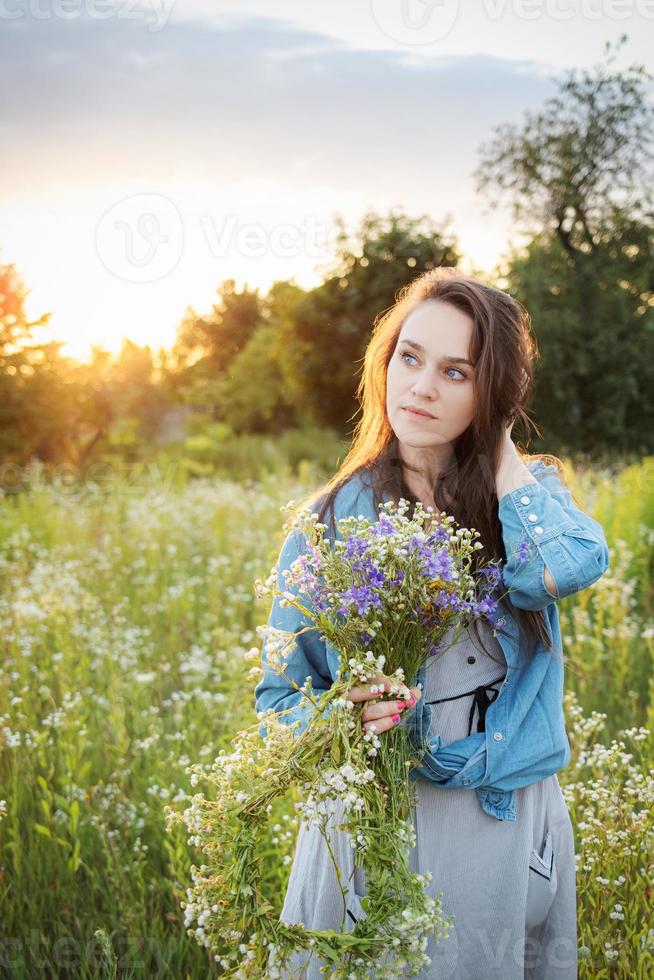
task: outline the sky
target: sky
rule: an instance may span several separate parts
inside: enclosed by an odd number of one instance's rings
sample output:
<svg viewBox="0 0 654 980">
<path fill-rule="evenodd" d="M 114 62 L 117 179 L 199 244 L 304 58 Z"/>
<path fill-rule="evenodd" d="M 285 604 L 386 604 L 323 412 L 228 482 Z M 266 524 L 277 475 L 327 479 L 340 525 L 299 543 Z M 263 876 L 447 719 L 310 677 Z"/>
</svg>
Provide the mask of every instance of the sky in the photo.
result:
<svg viewBox="0 0 654 980">
<path fill-rule="evenodd" d="M 518 123 L 554 93 L 556 76 L 600 62 L 605 42 L 629 35 L 616 64 L 641 61 L 651 69 L 654 0 L 486 0 L 464 5 L 456 0 L 277 0 L 237 0 L 0 0 L 0 79 L 5 96 L 0 115 L 3 178 L 0 185 L 0 263 L 14 263 L 29 292 L 26 309 L 32 319 L 51 311 L 48 328 L 35 333 L 35 338 L 64 340 L 63 353 L 85 359 L 94 344 L 116 352 L 125 336 L 154 348 L 171 345 L 186 309 L 208 312 L 225 278 L 265 292 L 276 279 L 290 279 L 307 288 L 321 281 L 333 254 L 336 214 L 342 217 L 353 234 L 363 213 L 399 208 L 412 217 L 426 214 L 456 237 L 466 271 L 489 270 L 522 239 L 507 210 L 489 211 L 472 178 L 482 146 L 499 123 Z"/>
</svg>

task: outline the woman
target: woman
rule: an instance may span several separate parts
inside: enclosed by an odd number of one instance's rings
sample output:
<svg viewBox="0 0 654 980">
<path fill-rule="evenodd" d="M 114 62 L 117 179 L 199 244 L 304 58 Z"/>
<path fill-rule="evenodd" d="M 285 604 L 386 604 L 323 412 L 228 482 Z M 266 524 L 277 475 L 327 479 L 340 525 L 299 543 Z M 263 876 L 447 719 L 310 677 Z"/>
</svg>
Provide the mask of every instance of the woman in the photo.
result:
<svg viewBox="0 0 654 980">
<path fill-rule="evenodd" d="M 556 774 L 571 757 L 562 712 L 563 658 L 556 600 L 587 587 L 608 568 L 608 550 L 601 526 L 576 506 L 560 478 L 559 461 L 520 454 L 509 435 L 515 418 L 529 421 L 523 409 L 531 389 L 535 351 L 526 311 L 507 294 L 448 268 L 424 273 L 402 291 L 396 303 L 377 323 L 367 350 L 359 392 L 363 410 L 349 454 L 335 476 L 310 501 L 320 500 L 319 519 L 336 519 L 361 512 L 375 519 L 382 500 L 404 498 L 454 515 L 459 524 L 479 530 L 484 561 L 502 558 L 505 587 L 503 629 L 479 623 L 444 644 L 445 650 L 421 670 L 410 703 L 386 700 L 367 688 L 350 687 L 350 700 L 367 703 L 361 715 L 363 727 L 381 734 L 399 723 L 430 732 L 430 751 L 411 775 L 416 781 L 417 804 L 413 812 L 416 841 L 409 857 L 412 871 L 431 873 L 430 894 L 442 893 L 443 914 L 455 916 L 449 937 L 426 947 L 432 963 L 421 977 L 571 980 L 577 976 L 575 861 L 572 825 Z M 323 836 L 302 823 L 281 918 L 317 929 L 342 928 L 342 896 Z M 339 667 L 338 654 L 311 632 L 304 634 L 286 672 L 301 685 L 310 673 L 315 690 L 329 689 Z M 256 690 L 257 710 L 287 711 L 283 720 L 307 725 L 310 708 L 288 681 L 267 668 Z M 331 846 L 348 886 L 348 930 L 364 914 L 359 901 L 366 893 L 365 877 L 347 840 L 337 829 L 338 810 L 329 833 Z M 270 622 L 279 628 L 297 630 L 302 624 L 290 608 L 273 603 Z M 302 954 L 285 976 L 318 978 L 321 962 Z M 278 559 L 279 580 L 302 546 L 290 534 Z M 374 681 L 388 689 L 389 679 L 380 674 Z"/>
</svg>

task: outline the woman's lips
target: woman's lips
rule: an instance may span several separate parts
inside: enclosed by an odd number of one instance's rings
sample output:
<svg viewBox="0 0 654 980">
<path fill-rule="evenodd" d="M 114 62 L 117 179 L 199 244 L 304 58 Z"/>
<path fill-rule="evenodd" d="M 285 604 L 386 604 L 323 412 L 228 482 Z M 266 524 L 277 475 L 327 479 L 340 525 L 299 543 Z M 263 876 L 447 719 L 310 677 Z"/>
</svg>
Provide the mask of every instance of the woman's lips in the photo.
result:
<svg viewBox="0 0 654 980">
<path fill-rule="evenodd" d="M 409 418 L 419 421 L 434 421 L 435 419 L 433 416 L 427 415 L 417 412 L 411 410 L 411 409 L 406 408 L 403 409 Z"/>
</svg>

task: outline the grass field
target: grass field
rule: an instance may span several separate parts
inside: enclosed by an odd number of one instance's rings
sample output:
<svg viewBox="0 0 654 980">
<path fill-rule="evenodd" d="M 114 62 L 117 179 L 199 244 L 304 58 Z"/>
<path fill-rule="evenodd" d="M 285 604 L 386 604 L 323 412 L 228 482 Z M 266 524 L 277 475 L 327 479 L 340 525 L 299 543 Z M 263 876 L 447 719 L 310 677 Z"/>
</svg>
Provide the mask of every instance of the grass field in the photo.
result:
<svg viewBox="0 0 654 980">
<path fill-rule="evenodd" d="M 282 505 L 319 481 L 320 475 L 306 465 L 295 478 L 287 467 L 260 481 L 229 482 L 214 478 L 167 482 L 151 478 L 115 484 L 109 493 L 87 485 L 54 487 L 40 483 L 28 492 L 0 498 L 0 556 L 2 643 L 0 682 L 0 975 L 14 977 L 218 977 L 220 969 L 184 930 L 182 909 L 192 863 L 202 864 L 202 854 L 188 845 L 182 828 L 166 833 L 163 808 L 194 793 L 186 768 L 191 762 L 209 765 L 234 732 L 255 722 L 253 691 L 256 680 L 243 654 L 257 643 L 255 628 L 269 612 L 255 598 L 253 580 L 269 572 L 281 543 Z M 654 546 L 654 457 L 618 472 L 575 470 L 572 485 L 580 504 L 604 525 L 611 550 L 611 569 L 592 588 L 559 603 L 567 664 L 566 710 L 573 757 L 559 776 L 574 822 L 578 859 L 580 976 L 645 978 L 654 976 L 654 930 L 651 921 L 654 824 L 654 634 L 652 578 Z M 296 827 L 291 799 L 281 804 L 269 839 L 266 887 L 271 897 L 283 895 Z"/>
</svg>

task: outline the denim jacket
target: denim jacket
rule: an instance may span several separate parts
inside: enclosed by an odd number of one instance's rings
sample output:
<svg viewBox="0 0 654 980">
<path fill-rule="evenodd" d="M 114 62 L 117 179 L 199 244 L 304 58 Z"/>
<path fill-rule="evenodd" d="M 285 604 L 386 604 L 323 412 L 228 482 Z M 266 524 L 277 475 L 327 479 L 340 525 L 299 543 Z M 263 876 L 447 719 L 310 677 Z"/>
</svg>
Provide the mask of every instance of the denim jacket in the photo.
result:
<svg viewBox="0 0 654 980">
<path fill-rule="evenodd" d="M 561 483 L 556 468 L 537 459 L 527 465 L 536 481 L 504 494 L 499 501 L 498 512 L 507 559 L 502 569 L 505 588 L 510 590 L 502 630 L 496 634 L 506 659 L 506 676 L 496 698 L 487 707 L 484 730 L 443 746 L 440 735 L 430 736 L 431 708 L 421 699 L 401 719 L 412 736 L 429 739 L 429 749 L 411 772 L 411 778 L 424 778 L 444 788 L 476 790 L 482 809 L 499 820 L 516 820 L 515 790 L 550 776 L 568 765 L 570 753 L 563 712 L 564 667 L 557 601 L 586 588 L 604 574 L 609 565 L 609 551 L 601 525 L 573 504 L 570 491 Z M 314 629 L 301 634 L 285 671 L 301 687 L 309 676 L 316 694 L 329 689 L 341 672 L 340 653 Z M 299 731 L 306 729 L 313 707 L 289 682 L 266 665 L 265 642 L 262 650 L 263 676 L 255 688 L 256 712 L 291 710 L 281 720 L 288 723 L 300 720 Z M 335 518 L 358 514 L 377 521 L 372 502 L 372 491 L 362 474 L 357 473 L 340 488 L 335 499 Z M 523 640 L 510 607 L 544 611 L 552 648 L 548 651 L 538 639 L 528 664 L 520 652 Z M 278 597 L 274 598 L 268 624 L 292 632 L 308 625 L 307 618 L 290 606 L 280 607 Z M 282 573 L 302 551 L 303 536 L 294 530 L 286 538 L 277 563 L 278 587 L 284 588 Z M 549 592 L 544 580 L 545 567 L 556 584 L 558 596 Z M 526 560 L 518 555 L 526 540 L 533 545 Z M 417 682 L 424 688 L 425 666 L 418 673 Z M 262 721 L 258 731 L 264 738 L 266 725 Z"/>
</svg>

